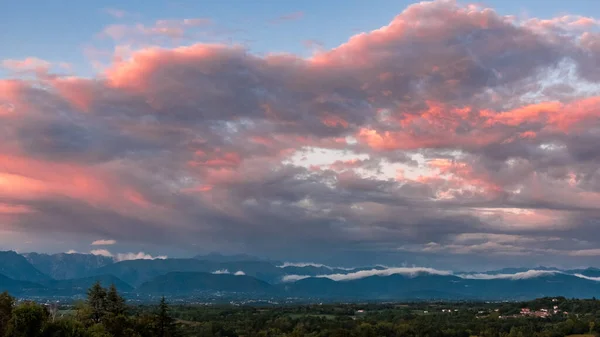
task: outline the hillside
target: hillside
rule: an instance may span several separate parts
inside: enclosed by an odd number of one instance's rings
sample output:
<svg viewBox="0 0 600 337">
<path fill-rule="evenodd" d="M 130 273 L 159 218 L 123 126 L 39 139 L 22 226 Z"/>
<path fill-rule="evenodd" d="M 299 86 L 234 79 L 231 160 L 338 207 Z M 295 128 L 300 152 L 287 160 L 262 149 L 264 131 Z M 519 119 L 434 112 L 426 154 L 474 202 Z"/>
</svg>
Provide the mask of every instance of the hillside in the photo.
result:
<svg viewBox="0 0 600 337">
<path fill-rule="evenodd" d="M 223 262 L 193 259 L 170 259 L 162 260 L 158 259 L 156 260 L 140 260 L 122 261 L 99 268 L 91 272 L 94 275 L 101 275 L 112 274 L 132 285 L 137 286 L 158 276 L 173 272 L 204 272 L 208 273 L 217 272 L 232 273 L 240 272 L 246 275 L 255 277 L 266 282 L 272 283 L 276 283 L 280 282 L 283 276 L 297 272 L 309 275 L 315 275 L 320 274 L 321 270 L 313 272 L 296 268 L 291 272 L 286 268 L 280 268 L 275 264 L 270 262 L 253 260 L 245 261 L 229 261 Z"/>
<path fill-rule="evenodd" d="M 243 293 L 258 293 L 271 294 L 276 293 L 276 288 L 265 282 L 252 277 L 243 275 L 239 276 L 228 274 L 214 274 L 198 272 L 174 272 L 159 276 L 154 279 L 139 286 L 136 290 L 138 293 L 153 294 L 190 294 L 198 292 L 215 291 Z"/>
<path fill-rule="evenodd" d="M 561 274 L 547 275 L 523 279 L 467 279 L 449 275 L 434 275 L 423 274 L 416 276 L 393 275 L 389 276 L 373 276 L 360 279 L 345 281 L 333 281 L 328 279 L 312 278 L 307 278 L 285 286 L 286 291 L 297 296 L 307 296 L 329 298 L 388 300 L 427 299 L 481 299 L 498 300 L 505 299 L 520 300 L 550 296 L 563 296 L 577 298 L 587 298 L 600 296 L 600 283 L 571 275 Z"/>
<path fill-rule="evenodd" d="M 48 254 L 28 253 L 23 255 L 35 268 L 54 279 L 62 280 L 89 276 L 92 271 L 115 262 L 112 258 L 103 256 L 88 254 L 72 254 L 62 253 L 50 255 Z"/>
<path fill-rule="evenodd" d="M 110 258 L 88 254 L 56 254 L 52 255 L 33 253 L 21 255 L 11 251 L 0 253 L 0 291 L 7 290 L 26 296 L 49 297 L 73 297 L 82 295 L 94 282 L 99 281 L 106 286 L 114 283 L 119 290 L 130 296 L 141 296 L 161 294 L 183 296 L 211 296 L 220 292 L 236 293 L 236 297 L 243 297 L 247 294 L 260 294 L 266 297 L 284 297 L 299 300 L 353 301 L 374 300 L 386 301 L 403 300 L 523 300 L 548 296 L 561 296 L 579 298 L 600 297 L 600 271 L 595 268 L 564 270 L 542 267 L 533 270 L 525 268 L 506 268 L 487 272 L 455 273 L 427 268 L 388 267 L 378 266 L 348 269 L 308 263 L 304 264 L 285 263 L 255 259 L 235 261 L 236 256 L 225 257 L 215 254 L 206 257 L 212 260 L 180 259 L 132 260 L 115 262 Z M 244 255 L 236 258 L 249 258 Z"/>
<path fill-rule="evenodd" d="M 50 279 L 50 277 L 34 267 L 25 257 L 13 251 L 2 251 L 0 254 L 0 274 L 16 280 L 35 282 L 42 282 Z"/>
<path fill-rule="evenodd" d="M 22 281 L 16 280 L 0 274 L 0 292 L 6 291 L 17 295 L 33 290 L 37 290 L 45 288 L 42 285 L 31 282 L 26 281 Z"/>
<path fill-rule="evenodd" d="M 45 283 L 44 285 L 47 289 L 55 294 L 63 296 L 81 294 L 85 294 L 90 287 L 95 283 L 99 281 L 103 287 L 107 287 L 114 284 L 119 291 L 126 293 L 130 292 L 133 290 L 132 286 L 112 275 L 101 275 L 97 276 L 65 280 L 53 280 Z"/>
<path fill-rule="evenodd" d="M 219 269 L 219 263 L 207 261 L 202 261 L 194 259 L 172 259 L 162 260 L 158 259 L 156 260 L 136 260 L 122 261 L 99 268 L 93 271 L 93 275 L 114 275 L 125 282 L 134 286 L 138 286 L 143 283 L 149 281 L 158 276 L 173 272 L 211 272 Z"/>
</svg>

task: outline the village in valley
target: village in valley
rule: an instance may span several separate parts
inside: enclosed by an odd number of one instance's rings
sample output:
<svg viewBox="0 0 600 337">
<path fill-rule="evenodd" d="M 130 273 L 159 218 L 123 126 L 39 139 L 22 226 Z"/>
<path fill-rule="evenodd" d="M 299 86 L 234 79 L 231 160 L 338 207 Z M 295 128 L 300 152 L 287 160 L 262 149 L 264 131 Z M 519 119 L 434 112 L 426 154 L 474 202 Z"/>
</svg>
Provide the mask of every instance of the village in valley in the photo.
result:
<svg viewBox="0 0 600 337">
<path fill-rule="evenodd" d="M 558 299 L 554 298 L 552 300 L 553 303 L 552 308 L 542 308 L 538 310 L 532 310 L 529 308 L 521 308 L 519 315 L 503 316 L 499 316 L 499 318 L 503 318 L 523 316 L 529 317 L 546 318 L 553 315 L 568 315 L 568 311 L 562 311 L 557 304 Z"/>
</svg>

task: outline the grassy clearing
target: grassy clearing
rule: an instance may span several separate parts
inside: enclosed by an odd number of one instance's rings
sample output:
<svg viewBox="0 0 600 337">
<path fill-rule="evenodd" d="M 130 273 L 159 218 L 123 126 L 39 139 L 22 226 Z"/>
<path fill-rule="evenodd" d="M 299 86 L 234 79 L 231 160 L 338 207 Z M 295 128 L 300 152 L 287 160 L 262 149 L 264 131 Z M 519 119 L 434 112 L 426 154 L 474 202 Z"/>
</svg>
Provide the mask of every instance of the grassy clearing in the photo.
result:
<svg viewBox="0 0 600 337">
<path fill-rule="evenodd" d="M 199 326 L 203 324 L 200 322 L 188 321 L 186 320 L 176 319 L 176 323 L 181 324 L 193 326 Z"/>
</svg>

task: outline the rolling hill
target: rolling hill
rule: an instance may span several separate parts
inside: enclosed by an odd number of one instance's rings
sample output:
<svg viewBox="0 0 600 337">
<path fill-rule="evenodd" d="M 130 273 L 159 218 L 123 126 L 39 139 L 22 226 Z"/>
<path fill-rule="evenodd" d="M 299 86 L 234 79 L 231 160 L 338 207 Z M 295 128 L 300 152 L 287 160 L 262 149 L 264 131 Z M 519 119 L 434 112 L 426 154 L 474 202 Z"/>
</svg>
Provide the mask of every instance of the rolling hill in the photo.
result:
<svg viewBox="0 0 600 337">
<path fill-rule="evenodd" d="M 4 275 L 0 275 L 0 292 L 6 291 L 12 294 L 19 295 L 26 292 L 33 290 L 38 290 L 45 288 L 41 285 L 36 283 L 25 281 L 21 281 L 13 279 Z"/>
<path fill-rule="evenodd" d="M 116 277 L 112 275 L 99 275 L 97 276 L 89 277 L 65 280 L 55 280 L 49 281 L 44 284 L 46 290 L 50 291 L 57 295 L 66 296 L 80 294 L 85 294 L 89 288 L 91 288 L 98 280 L 102 286 L 107 287 L 114 284 L 119 291 L 126 293 L 131 292 L 134 288 L 130 285 Z"/>
<path fill-rule="evenodd" d="M 229 274 L 215 274 L 199 272 L 174 272 L 159 276 L 154 279 L 139 286 L 136 290 L 138 293 L 167 295 L 168 294 L 190 294 L 209 291 L 214 292 L 226 292 L 264 294 L 273 294 L 277 293 L 277 288 L 268 283 L 249 276 L 242 275 L 238 276 Z"/>
</svg>

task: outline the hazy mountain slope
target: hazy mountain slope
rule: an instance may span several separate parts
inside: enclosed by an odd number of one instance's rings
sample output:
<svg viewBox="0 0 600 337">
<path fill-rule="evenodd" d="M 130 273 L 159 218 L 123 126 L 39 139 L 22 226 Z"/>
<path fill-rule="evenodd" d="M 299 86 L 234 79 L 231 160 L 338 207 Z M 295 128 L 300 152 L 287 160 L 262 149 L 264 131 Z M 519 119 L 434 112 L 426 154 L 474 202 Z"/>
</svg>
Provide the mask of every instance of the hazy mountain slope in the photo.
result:
<svg viewBox="0 0 600 337">
<path fill-rule="evenodd" d="M 600 282 L 588 280 L 574 276 L 558 273 L 522 279 L 466 279 L 450 275 L 439 275 L 421 274 L 415 277 L 402 275 L 380 276 L 374 276 L 353 280 L 336 282 L 328 279 L 314 278 L 305 279 L 283 286 L 287 292 L 296 296 L 332 298 L 387 300 L 428 299 L 527 299 L 548 296 L 559 296 L 585 298 L 600 296 Z"/>
<path fill-rule="evenodd" d="M 73 254 L 61 253 L 52 255 L 35 253 L 22 254 L 32 265 L 42 272 L 55 279 L 61 280 L 86 277 L 90 275 L 91 272 L 101 267 L 115 263 L 112 258 L 103 256 L 88 254 Z"/>
<path fill-rule="evenodd" d="M 467 286 L 463 293 L 481 298 L 510 299 L 527 299 L 550 296 L 559 296 L 579 298 L 588 298 L 600 296 L 600 283 L 596 281 L 584 279 L 576 276 L 565 274 L 557 273 L 522 279 L 503 279 L 481 280 L 467 280 Z"/>
<path fill-rule="evenodd" d="M 110 258 L 85 254 L 58 254 L 52 255 L 33 253 L 22 255 L 10 251 L 0 253 L 0 289 L 31 296 L 74 296 L 84 295 L 87 289 L 99 279 L 105 287 L 114 283 L 121 292 L 135 294 L 162 294 L 191 295 L 200 293 L 225 292 L 291 297 L 300 299 L 357 300 L 503 299 L 521 300 L 549 296 L 559 296 L 585 298 L 600 297 L 600 269 L 595 268 L 564 270 L 540 267 L 535 270 L 523 268 L 509 268 L 486 272 L 454 274 L 431 272 L 425 268 L 418 272 L 407 271 L 383 270 L 387 267 L 363 267 L 350 270 L 314 264 L 290 264 L 254 259 L 237 261 L 215 254 L 208 256 L 213 260 L 183 259 L 131 260 L 114 263 Z M 284 277 L 291 275 L 308 277 L 295 282 L 284 282 Z M 319 276 L 330 275 L 339 281 Z M 236 258 L 248 258 L 244 255 Z"/>
<path fill-rule="evenodd" d="M 575 269 L 566 271 L 566 273 L 573 274 L 580 274 L 589 277 L 600 277 L 600 269 L 596 268 L 588 268 L 584 269 Z"/>
<path fill-rule="evenodd" d="M 14 295 L 18 295 L 33 289 L 41 289 L 44 287 L 39 284 L 27 281 L 22 281 L 16 280 L 0 274 L 0 292 L 8 291 L 10 293 Z"/>
<path fill-rule="evenodd" d="M 114 275 L 133 286 L 137 286 L 158 276 L 173 272 L 208 272 L 231 273 L 242 272 L 246 275 L 255 277 L 264 281 L 272 283 L 279 282 L 286 272 L 271 262 L 261 261 L 244 261 L 220 262 L 192 259 L 167 259 L 165 260 L 139 260 L 123 261 L 99 268 L 92 272 L 95 275 L 102 275 L 109 274 Z"/>
<path fill-rule="evenodd" d="M 113 283 L 120 292 L 130 292 L 134 289 L 132 286 L 112 275 L 99 275 L 97 276 L 89 277 L 65 280 L 53 280 L 45 283 L 44 285 L 47 289 L 49 291 L 55 294 L 65 296 L 79 294 L 85 294 L 92 285 L 98 281 L 105 287 L 109 287 Z"/>
<path fill-rule="evenodd" d="M 0 254 L 0 274 L 16 280 L 35 282 L 42 282 L 50 279 L 50 277 L 37 269 L 24 257 L 13 251 L 2 251 Z"/>
<path fill-rule="evenodd" d="M 213 291 L 217 291 L 243 293 L 260 293 L 271 294 L 276 293 L 276 288 L 270 284 L 250 276 L 239 276 L 228 274 L 216 274 L 197 272 L 174 272 L 159 276 L 152 280 L 144 283 L 135 290 L 140 293 L 151 294 L 190 294 L 198 292 Z"/>
<path fill-rule="evenodd" d="M 173 272 L 212 272 L 221 268 L 218 263 L 207 261 L 202 261 L 194 259 L 167 259 L 165 260 L 135 260 L 123 261 L 102 267 L 93 271 L 93 275 L 113 275 L 133 286 L 137 286 L 158 276 Z"/>
</svg>

